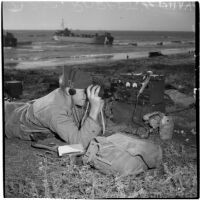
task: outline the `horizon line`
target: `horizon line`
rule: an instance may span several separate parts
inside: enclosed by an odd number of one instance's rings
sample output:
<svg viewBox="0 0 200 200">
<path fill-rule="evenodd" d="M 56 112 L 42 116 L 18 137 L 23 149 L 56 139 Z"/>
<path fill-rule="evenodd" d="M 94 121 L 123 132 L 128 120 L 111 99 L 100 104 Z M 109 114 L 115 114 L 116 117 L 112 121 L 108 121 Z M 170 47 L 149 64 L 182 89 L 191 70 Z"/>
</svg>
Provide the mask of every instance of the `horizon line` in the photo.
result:
<svg viewBox="0 0 200 200">
<path fill-rule="evenodd" d="M 121 32 L 126 31 L 136 31 L 140 32 L 138 31 L 154 32 L 194 32 L 195 34 L 195 31 L 181 30 L 126 30 L 110 29 L 70 29 L 68 30 L 79 31 L 123 31 Z M 63 30 L 61 29 L 4 29 L 2 28 L 4 32 L 5 30 L 12 31 L 18 31 L 16 30 L 21 31 L 52 31 Z"/>
</svg>

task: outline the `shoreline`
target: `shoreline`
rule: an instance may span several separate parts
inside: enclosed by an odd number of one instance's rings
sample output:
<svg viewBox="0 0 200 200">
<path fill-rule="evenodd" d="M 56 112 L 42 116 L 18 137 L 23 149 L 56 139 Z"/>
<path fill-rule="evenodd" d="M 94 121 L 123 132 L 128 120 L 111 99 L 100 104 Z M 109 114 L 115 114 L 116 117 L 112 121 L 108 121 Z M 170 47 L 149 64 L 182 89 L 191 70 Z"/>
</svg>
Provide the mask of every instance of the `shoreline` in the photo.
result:
<svg viewBox="0 0 200 200">
<path fill-rule="evenodd" d="M 10 61 L 6 60 L 5 59 L 4 68 L 8 68 L 12 67 L 13 68 L 25 70 L 30 69 L 45 68 L 49 69 L 54 68 L 57 66 L 70 65 L 68 66 L 74 65 L 95 64 L 103 62 L 112 62 L 126 60 L 144 59 L 148 58 L 150 52 L 153 52 L 151 51 L 141 51 L 139 52 L 133 52 L 119 53 L 99 54 L 93 54 L 85 55 L 73 56 L 69 58 L 60 58 L 56 59 L 56 58 L 52 59 L 39 61 L 40 60 L 22 61 L 14 60 Z M 176 48 L 169 48 L 171 49 L 167 49 L 155 50 L 155 52 L 159 52 L 164 56 L 168 56 L 180 54 L 189 54 L 194 52 L 194 48 L 186 48 L 182 49 Z"/>
</svg>

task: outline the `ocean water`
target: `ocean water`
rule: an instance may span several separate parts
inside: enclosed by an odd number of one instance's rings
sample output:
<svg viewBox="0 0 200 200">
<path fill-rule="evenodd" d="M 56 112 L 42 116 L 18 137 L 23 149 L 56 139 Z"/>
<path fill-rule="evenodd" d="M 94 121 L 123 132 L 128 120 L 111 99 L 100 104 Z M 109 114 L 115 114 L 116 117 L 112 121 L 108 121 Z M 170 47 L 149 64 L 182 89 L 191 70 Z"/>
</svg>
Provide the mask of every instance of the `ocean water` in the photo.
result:
<svg viewBox="0 0 200 200">
<path fill-rule="evenodd" d="M 52 38 L 54 31 L 26 30 L 13 30 L 12 32 L 18 40 L 18 42 L 30 41 L 32 43 L 28 45 L 20 45 L 15 48 L 6 47 L 3 51 L 4 61 L 4 67 L 11 67 L 15 66 L 16 68 L 25 69 L 43 67 L 50 67 L 74 64 L 77 64 L 110 60 L 125 59 L 128 57 L 132 58 L 147 57 L 149 51 L 160 51 L 166 54 L 170 54 L 190 51 L 194 50 L 195 42 L 194 44 L 195 36 L 194 32 L 169 32 L 147 31 L 109 31 L 114 37 L 114 42 L 112 46 L 71 43 L 66 43 L 55 41 Z M 93 34 L 97 32 L 100 34 L 105 32 L 95 31 L 80 31 L 82 32 Z M 163 42 L 162 46 L 157 44 L 157 43 Z M 76 33 L 81 33 L 77 29 Z M 178 43 L 174 43 L 173 41 L 179 41 Z M 137 42 L 137 46 L 133 45 Z"/>
</svg>

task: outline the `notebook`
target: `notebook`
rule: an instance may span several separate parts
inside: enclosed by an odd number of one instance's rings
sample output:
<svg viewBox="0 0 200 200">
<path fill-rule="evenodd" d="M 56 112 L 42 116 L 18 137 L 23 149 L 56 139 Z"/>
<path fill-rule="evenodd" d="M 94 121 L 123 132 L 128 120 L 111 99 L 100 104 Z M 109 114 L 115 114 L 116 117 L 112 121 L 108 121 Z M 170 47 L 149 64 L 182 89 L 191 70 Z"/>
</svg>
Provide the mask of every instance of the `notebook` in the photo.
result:
<svg viewBox="0 0 200 200">
<path fill-rule="evenodd" d="M 82 145 L 83 144 L 71 144 L 73 145 L 68 145 L 58 146 L 58 152 L 59 156 L 62 156 L 64 154 L 71 154 L 78 153 L 76 154 L 83 153 L 84 153 L 84 149 Z"/>
</svg>

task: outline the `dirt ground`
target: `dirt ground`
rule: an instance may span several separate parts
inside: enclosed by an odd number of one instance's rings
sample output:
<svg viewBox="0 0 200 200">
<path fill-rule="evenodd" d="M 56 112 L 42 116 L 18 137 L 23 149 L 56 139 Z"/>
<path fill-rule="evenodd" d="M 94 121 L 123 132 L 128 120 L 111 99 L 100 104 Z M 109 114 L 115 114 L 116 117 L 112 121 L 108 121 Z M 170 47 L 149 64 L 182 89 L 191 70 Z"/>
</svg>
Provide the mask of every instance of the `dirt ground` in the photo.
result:
<svg viewBox="0 0 200 200">
<path fill-rule="evenodd" d="M 9 140 L 5 139 L 4 144 L 4 193 L 5 197 L 32 198 L 30 197 L 51 198 L 91 198 L 89 199 L 98 198 L 197 198 L 197 149 L 196 120 L 196 109 L 194 108 L 173 114 L 175 122 L 175 126 L 172 140 L 168 141 L 162 141 L 157 134 L 150 135 L 149 139 L 161 145 L 163 152 L 163 160 L 162 164 L 159 168 L 145 172 L 137 176 L 120 177 L 103 174 L 87 165 L 83 165 L 68 156 L 58 157 L 57 153 L 36 149 L 31 146 L 31 142 L 15 139 Z M 195 85 L 194 56 L 187 54 L 172 56 L 142 59 L 118 61 L 109 63 L 85 64 L 80 66 L 87 70 L 109 74 L 134 71 L 135 72 L 142 72 L 146 70 L 151 70 L 155 73 L 164 74 L 166 89 L 172 87 L 189 96 L 193 96 L 193 89 Z M 4 81 L 13 79 L 16 80 L 22 80 L 24 84 L 23 93 L 19 101 L 26 101 L 41 97 L 58 87 L 58 78 L 62 72 L 59 66 L 54 69 L 48 70 L 44 69 L 30 70 L 17 70 L 12 67 L 4 70 Z M 110 121 L 107 125 L 107 131 L 112 134 L 118 131 L 123 131 L 127 126 L 123 124 L 115 124 Z M 180 105 L 166 103 L 166 111 L 180 109 Z"/>
</svg>

